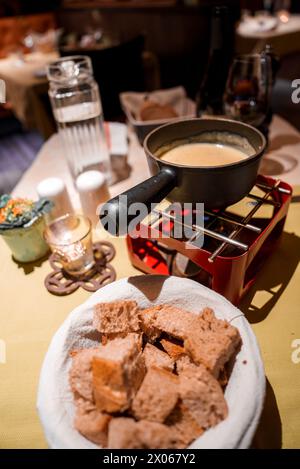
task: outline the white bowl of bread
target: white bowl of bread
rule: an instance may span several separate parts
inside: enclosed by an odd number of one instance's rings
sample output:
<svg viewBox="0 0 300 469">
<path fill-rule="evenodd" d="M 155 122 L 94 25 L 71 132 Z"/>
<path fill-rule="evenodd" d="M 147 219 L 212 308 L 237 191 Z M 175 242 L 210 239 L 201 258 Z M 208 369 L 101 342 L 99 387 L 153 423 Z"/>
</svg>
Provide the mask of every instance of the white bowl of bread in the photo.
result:
<svg viewBox="0 0 300 469">
<path fill-rule="evenodd" d="M 48 443 L 51 448 L 180 448 L 246 448 L 250 446 L 263 406 L 265 387 L 264 371 L 256 339 L 244 315 L 226 299 L 207 288 L 191 280 L 173 277 L 143 275 L 120 280 L 101 289 L 71 313 L 55 335 L 45 358 L 40 377 L 37 406 Z"/>
</svg>

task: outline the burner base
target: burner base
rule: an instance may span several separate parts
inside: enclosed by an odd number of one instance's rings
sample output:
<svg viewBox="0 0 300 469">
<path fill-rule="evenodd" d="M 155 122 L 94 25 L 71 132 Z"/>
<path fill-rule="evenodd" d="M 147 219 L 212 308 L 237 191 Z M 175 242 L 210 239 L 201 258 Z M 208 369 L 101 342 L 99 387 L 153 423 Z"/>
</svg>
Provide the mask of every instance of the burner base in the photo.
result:
<svg viewBox="0 0 300 469">
<path fill-rule="evenodd" d="M 135 268 L 149 274 L 172 275 L 190 278 L 213 289 L 224 296 L 234 304 L 238 304 L 242 297 L 250 288 L 267 257 L 275 250 L 283 229 L 292 193 L 292 188 L 284 182 L 279 183 L 270 178 L 259 176 L 258 181 L 259 187 L 265 186 L 274 187 L 266 204 L 271 205 L 272 211 L 269 218 L 251 218 L 250 224 L 261 227 L 260 233 L 249 232 L 244 228 L 240 229 L 237 239 L 247 243 L 249 247 L 246 252 L 239 252 L 228 245 L 221 250 L 219 254 L 214 256 L 215 242 L 213 244 L 213 250 L 209 250 L 208 242 L 204 244 L 203 248 L 189 249 L 185 240 L 164 237 L 152 239 L 143 236 L 135 237 L 127 236 L 127 245 L 130 259 Z M 149 227 L 144 227 L 146 234 Z M 229 212 L 232 216 L 232 206 Z M 250 197 L 252 205 L 253 196 Z"/>
</svg>

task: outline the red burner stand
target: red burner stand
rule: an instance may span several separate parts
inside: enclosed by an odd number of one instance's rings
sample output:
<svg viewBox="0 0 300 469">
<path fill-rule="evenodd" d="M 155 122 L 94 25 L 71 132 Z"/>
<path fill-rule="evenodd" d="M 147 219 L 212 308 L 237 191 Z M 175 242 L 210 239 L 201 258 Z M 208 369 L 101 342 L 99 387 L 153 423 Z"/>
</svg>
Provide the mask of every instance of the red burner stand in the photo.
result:
<svg viewBox="0 0 300 469">
<path fill-rule="evenodd" d="M 185 239 L 175 239 L 171 236 L 172 222 L 162 214 L 161 222 L 155 228 L 155 238 L 149 238 L 149 225 L 139 224 L 139 236 L 135 238 L 137 231 L 127 236 L 127 243 L 130 259 L 133 265 L 140 270 L 148 274 L 178 275 L 178 270 L 173 262 L 178 252 L 190 260 L 194 265 L 196 273 L 188 276 L 210 287 L 230 300 L 233 304 L 237 304 L 253 283 L 266 258 L 273 252 L 282 233 L 292 194 L 292 188 L 286 183 L 259 175 L 256 185 L 264 194 L 261 198 L 251 192 L 248 197 L 249 214 L 243 218 L 235 216 L 230 207 L 222 212 L 214 212 L 213 214 L 219 221 L 229 216 L 234 220 L 231 225 L 228 237 L 246 244 L 248 248 L 243 251 L 227 243 L 213 239 L 212 243 L 205 243 L 202 248 L 190 249 Z M 268 218 L 255 218 L 259 208 L 267 205 L 272 206 L 272 215 Z M 248 230 L 245 224 L 250 224 L 258 227 L 258 232 Z M 166 229 L 170 231 L 170 237 L 165 237 Z"/>
</svg>

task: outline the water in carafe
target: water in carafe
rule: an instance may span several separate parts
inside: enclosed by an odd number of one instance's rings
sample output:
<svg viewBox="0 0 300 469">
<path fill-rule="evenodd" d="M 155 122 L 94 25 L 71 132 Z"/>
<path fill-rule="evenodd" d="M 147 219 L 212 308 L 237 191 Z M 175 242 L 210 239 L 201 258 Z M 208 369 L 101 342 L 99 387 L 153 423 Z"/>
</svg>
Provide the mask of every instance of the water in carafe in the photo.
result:
<svg viewBox="0 0 300 469">
<path fill-rule="evenodd" d="M 98 87 L 92 76 L 92 69 L 89 57 L 78 56 L 61 59 L 50 65 L 48 72 L 50 83 L 50 88 L 49 92 L 54 116 L 58 127 L 63 149 L 73 176 L 75 178 L 84 171 L 94 169 L 104 172 L 109 182 L 111 177 L 109 155 L 105 132 L 101 102 Z"/>
</svg>

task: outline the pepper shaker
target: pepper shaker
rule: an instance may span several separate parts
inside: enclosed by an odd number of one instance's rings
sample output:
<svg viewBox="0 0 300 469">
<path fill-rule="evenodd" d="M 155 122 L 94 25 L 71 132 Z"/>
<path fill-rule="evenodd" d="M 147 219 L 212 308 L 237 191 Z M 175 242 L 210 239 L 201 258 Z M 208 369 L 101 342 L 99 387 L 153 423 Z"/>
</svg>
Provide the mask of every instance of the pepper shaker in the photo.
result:
<svg viewBox="0 0 300 469">
<path fill-rule="evenodd" d="M 95 170 L 90 170 L 92 171 L 87 171 L 78 176 L 76 180 L 76 187 L 78 191 L 80 198 L 82 209 L 85 216 L 89 217 L 95 227 L 99 220 L 97 213 L 97 209 L 99 205 L 106 202 L 110 197 L 108 188 L 106 178 L 104 174 L 100 172 Z"/>
</svg>

